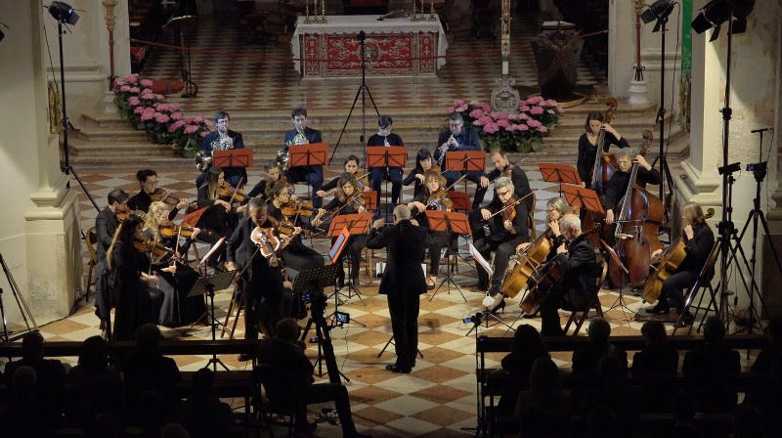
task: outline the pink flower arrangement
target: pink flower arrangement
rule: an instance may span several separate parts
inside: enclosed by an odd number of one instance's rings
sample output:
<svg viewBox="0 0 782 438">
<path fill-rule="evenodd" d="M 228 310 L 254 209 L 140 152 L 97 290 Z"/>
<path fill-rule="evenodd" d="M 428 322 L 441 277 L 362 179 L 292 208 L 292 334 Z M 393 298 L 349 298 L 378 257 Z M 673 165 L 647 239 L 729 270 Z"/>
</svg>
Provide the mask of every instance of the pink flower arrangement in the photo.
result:
<svg viewBox="0 0 782 438">
<path fill-rule="evenodd" d="M 531 119 L 527 121 L 527 125 L 531 128 L 537 128 L 543 126 L 543 125 L 540 121 L 533 119 Z"/>
<path fill-rule="evenodd" d="M 146 108 L 141 114 L 140 119 L 142 121 L 149 121 L 154 119 L 156 114 L 153 108 Z"/>
<path fill-rule="evenodd" d="M 529 111 L 530 114 L 533 115 L 542 115 L 545 111 L 543 107 L 539 106 L 533 106 Z"/>
<path fill-rule="evenodd" d="M 199 128 L 199 126 L 197 125 L 186 125 L 184 129 L 184 133 L 190 135 L 188 134 L 193 134 L 197 132 Z"/>
<path fill-rule="evenodd" d="M 169 133 L 173 133 L 185 126 L 186 126 L 186 122 L 183 120 L 178 120 L 173 123 L 169 125 L 168 130 Z"/>
<path fill-rule="evenodd" d="M 165 114 L 161 113 L 156 113 L 155 116 L 155 121 L 160 124 L 165 124 L 169 122 L 171 120 L 169 116 Z"/>
<path fill-rule="evenodd" d="M 146 88 L 150 88 L 152 87 L 154 83 L 152 80 L 146 79 L 141 79 L 139 82 L 141 86 Z"/>
<path fill-rule="evenodd" d="M 128 85 L 123 85 L 121 86 L 120 87 L 120 91 L 126 93 L 130 92 L 131 87 Z"/>
<path fill-rule="evenodd" d="M 539 126 L 541 127 L 537 127 L 536 129 L 539 133 L 544 134 L 548 133 L 548 128 L 547 128 L 544 126 Z"/>
<path fill-rule="evenodd" d="M 170 117 L 171 117 L 171 120 L 177 121 L 181 121 L 183 118 L 183 113 L 179 111 L 172 113 Z"/>
<path fill-rule="evenodd" d="M 139 80 L 139 75 L 137 74 L 131 74 L 126 77 L 126 79 L 127 83 L 132 84 L 137 84 Z"/>
<path fill-rule="evenodd" d="M 533 96 L 531 97 L 530 97 L 525 100 L 526 104 L 531 105 L 538 105 L 545 100 L 540 96 Z"/>
<path fill-rule="evenodd" d="M 491 122 L 483 126 L 483 132 L 487 134 L 494 134 L 498 132 L 500 128 L 499 127 L 496 123 Z"/>
<path fill-rule="evenodd" d="M 141 103 L 140 99 L 136 96 L 132 96 L 128 98 L 128 104 L 132 107 L 138 107 Z"/>
<path fill-rule="evenodd" d="M 484 111 L 480 108 L 477 108 L 473 110 L 469 113 L 470 118 L 478 119 L 480 118 L 484 115 Z"/>
<path fill-rule="evenodd" d="M 504 119 L 500 119 L 496 121 L 496 125 L 501 128 L 503 128 L 507 130 L 511 126 L 511 122 L 506 118 Z"/>
<path fill-rule="evenodd" d="M 140 115 L 144 112 L 145 108 L 141 106 L 136 106 L 134 110 L 134 114 L 139 115 Z"/>
</svg>

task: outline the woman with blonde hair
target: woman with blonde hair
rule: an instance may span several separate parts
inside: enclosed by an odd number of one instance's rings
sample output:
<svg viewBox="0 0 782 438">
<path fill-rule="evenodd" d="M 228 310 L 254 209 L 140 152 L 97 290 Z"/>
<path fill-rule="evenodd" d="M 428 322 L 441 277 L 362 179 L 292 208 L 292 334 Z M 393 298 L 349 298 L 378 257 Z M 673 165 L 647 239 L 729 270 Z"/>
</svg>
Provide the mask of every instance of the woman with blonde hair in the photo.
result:
<svg viewBox="0 0 782 438">
<path fill-rule="evenodd" d="M 434 168 L 424 173 L 424 189 L 408 206 L 412 212 L 414 219 L 423 227 L 428 230 L 426 244 L 429 254 L 431 266 L 430 274 L 427 279 L 427 287 L 431 289 L 436 285 L 442 249 L 449 245 L 452 234 L 448 231 L 434 231 L 430 229 L 428 220 L 425 213 L 427 210 L 450 211 L 452 207 L 452 201 L 448 196 L 448 192 L 445 186 L 446 180 L 439 172 L 439 168 Z"/>
</svg>

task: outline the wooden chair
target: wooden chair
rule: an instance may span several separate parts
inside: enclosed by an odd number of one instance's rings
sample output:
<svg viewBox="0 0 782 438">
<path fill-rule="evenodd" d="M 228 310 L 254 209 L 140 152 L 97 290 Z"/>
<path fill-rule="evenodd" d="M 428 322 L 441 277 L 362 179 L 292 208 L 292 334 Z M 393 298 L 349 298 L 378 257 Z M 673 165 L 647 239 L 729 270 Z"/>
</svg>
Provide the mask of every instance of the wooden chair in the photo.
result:
<svg viewBox="0 0 782 438">
<path fill-rule="evenodd" d="M 588 318 L 590 310 L 594 308 L 599 318 L 603 318 L 603 313 L 601 304 L 599 300 L 598 293 L 606 277 L 608 267 L 606 261 L 601 261 L 601 274 L 597 278 L 594 291 L 590 301 L 582 308 L 575 308 L 573 309 L 564 329 L 564 333 L 566 334 L 570 328 L 571 324 L 575 324 L 573 336 L 577 336 L 583 324 Z"/>
</svg>

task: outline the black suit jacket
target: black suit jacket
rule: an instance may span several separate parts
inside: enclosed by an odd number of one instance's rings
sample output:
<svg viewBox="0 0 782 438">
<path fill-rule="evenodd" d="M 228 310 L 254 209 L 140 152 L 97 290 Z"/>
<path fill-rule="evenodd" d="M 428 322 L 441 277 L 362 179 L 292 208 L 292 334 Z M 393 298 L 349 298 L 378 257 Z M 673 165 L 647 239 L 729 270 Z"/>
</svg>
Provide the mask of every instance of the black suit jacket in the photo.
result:
<svg viewBox="0 0 782 438">
<path fill-rule="evenodd" d="M 559 264 L 562 286 L 565 291 L 571 291 L 575 293 L 575 298 L 581 299 L 591 296 L 595 291 L 597 278 L 599 274 L 600 265 L 598 265 L 594 250 L 587 236 L 582 234 L 570 242 L 567 253 L 558 255 L 555 260 Z M 552 252 L 557 250 L 552 247 Z"/>
<path fill-rule="evenodd" d="M 250 279 L 270 279 L 269 275 L 276 270 L 270 266 L 267 260 L 260 253 L 256 255 L 257 247 L 250 239 L 252 231 L 255 229 L 256 225 L 249 217 L 244 217 L 240 222 L 226 243 L 226 248 L 227 252 L 226 256 L 227 260 L 235 262 L 240 270 L 249 262 L 252 261 L 252 266 L 245 271 L 245 278 Z M 276 281 L 274 284 L 267 284 L 269 289 L 276 285 Z"/>
<path fill-rule="evenodd" d="M 109 207 L 106 207 L 100 211 L 96 217 L 95 223 L 97 242 L 96 246 L 97 260 L 99 262 L 105 261 L 106 257 L 106 253 L 111 243 L 118 224 L 116 217 Z"/>
<path fill-rule="evenodd" d="M 380 229 L 372 229 L 368 236 L 366 246 L 371 249 L 389 248 L 389 259 L 380 284 L 379 293 L 384 294 L 398 294 L 405 295 L 422 294 L 426 292 L 427 288 L 421 264 L 424 260 L 426 232 L 424 228 L 414 225 L 408 220 L 403 220 L 397 224 Z"/>
<path fill-rule="evenodd" d="M 459 147 L 449 146 L 448 151 L 458 151 L 481 150 L 480 138 L 477 130 L 471 127 L 464 126 L 461 135 L 454 136 L 459 144 Z M 440 132 L 433 156 L 435 163 L 441 163 L 442 158 L 442 151 L 439 147 L 447 141 L 451 135 L 450 129 L 446 129 Z"/>
<path fill-rule="evenodd" d="M 386 137 L 382 136 L 376 133 L 369 138 L 367 142 L 367 146 L 385 146 L 385 139 L 387 138 L 388 142 L 390 146 L 403 146 L 404 144 L 401 137 L 395 133 L 391 133 Z"/>
<path fill-rule="evenodd" d="M 527 175 L 521 167 L 517 165 L 511 165 L 511 178 L 514 188 L 514 193 L 519 199 L 529 194 L 531 191 Z M 491 181 L 494 181 L 503 174 L 496 168 L 485 176 Z M 534 209 L 534 198 L 531 196 L 524 201 L 528 211 Z M 489 204 L 490 208 L 495 207 L 502 207 L 498 197 L 494 196 L 491 203 Z"/>
</svg>

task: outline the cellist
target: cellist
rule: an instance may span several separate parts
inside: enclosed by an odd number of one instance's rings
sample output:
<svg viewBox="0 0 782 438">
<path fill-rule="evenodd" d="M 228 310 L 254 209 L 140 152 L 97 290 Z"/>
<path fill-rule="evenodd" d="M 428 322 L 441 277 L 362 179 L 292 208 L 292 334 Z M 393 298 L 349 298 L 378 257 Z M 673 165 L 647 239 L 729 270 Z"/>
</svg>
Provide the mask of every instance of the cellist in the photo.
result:
<svg viewBox="0 0 782 438">
<path fill-rule="evenodd" d="M 683 208 L 682 218 L 684 227 L 682 237 L 684 241 L 686 256 L 675 272 L 664 281 L 658 302 L 654 307 L 647 309 L 648 313 L 664 315 L 669 313 L 672 306 L 681 315 L 684 310 L 683 290 L 692 286 L 705 264 L 714 245 L 714 233 L 706 222 L 706 218 L 700 205 L 696 203 L 688 203 Z M 691 322 L 693 316 L 688 313 L 684 316 L 684 322 Z M 657 250 L 651 255 L 654 257 L 659 256 L 663 250 Z"/>
<path fill-rule="evenodd" d="M 606 211 L 605 223 L 610 225 L 616 220 L 616 208 L 621 207 L 620 202 L 626 191 L 630 178 L 631 169 L 635 163 L 639 166 L 636 182 L 638 186 L 643 187 L 647 184 L 659 184 L 661 180 L 659 172 L 650 165 L 643 155 L 637 154 L 633 158 L 629 149 L 623 149 L 616 153 L 616 158 L 618 167 L 606 186 L 605 192 L 601 198 L 601 200 Z"/>
<path fill-rule="evenodd" d="M 571 213 L 572 210 L 565 200 L 559 197 L 548 199 L 546 206 L 547 206 L 547 213 L 546 217 L 547 229 L 545 232 L 546 236 L 552 241 L 552 247 L 558 247 L 563 242 L 564 236 L 563 238 L 559 226 L 559 219 L 566 214 Z M 517 246 L 517 253 L 523 253 L 531 244 L 531 242 L 523 242 Z"/>
<path fill-rule="evenodd" d="M 492 204 L 489 222 L 490 234 L 475 241 L 475 246 L 485 259 L 489 260 L 493 251 L 495 253 L 494 264 L 494 270 L 487 296 L 484 300 L 483 304 L 489 311 L 493 311 L 502 304 L 504 297 L 499 291 L 508 265 L 509 259 L 515 252 L 517 246 L 521 243 L 529 240 L 528 213 L 527 204 L 515 196 L 512 178 L 503 176 L 495 179 L 495 198 L 500 202 Z M 488 276 L 482 268 L 478 266 L 480 286 L 485 286 L 488 281 Z"/>
</svg>

